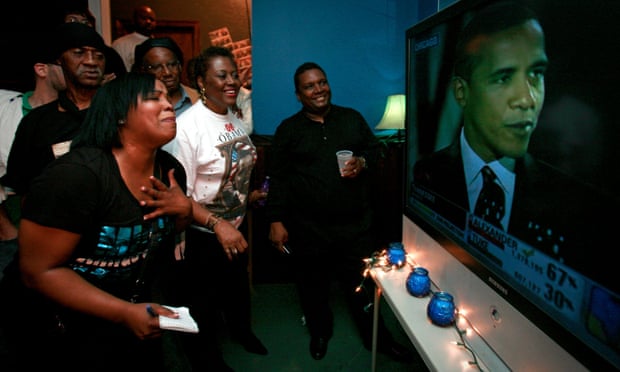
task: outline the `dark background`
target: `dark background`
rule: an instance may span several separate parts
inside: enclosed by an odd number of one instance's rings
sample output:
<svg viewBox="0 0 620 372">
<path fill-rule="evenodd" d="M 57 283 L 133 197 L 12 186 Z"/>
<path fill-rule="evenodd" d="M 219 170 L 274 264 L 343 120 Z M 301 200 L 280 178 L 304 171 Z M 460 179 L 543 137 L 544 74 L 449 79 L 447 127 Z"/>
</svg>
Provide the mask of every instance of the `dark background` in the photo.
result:
<svg viewBox="0 0 620 372">
<path fill-rule="evenodd" d="M 89 3 L 85 0 L 23 1 L 19 0 L 11 4 L 12 11 L 6 9 L 1 12 L 0 19 L 0 49 L 3 53 L 0 71 L 0 88 L 21 91 L 25 91 L 34 89 L 31 60 L 33 51 L 45 42 L 45 37 L 55 25 L 61 23 L 63 10 L 67 7 L 76 6 L 87 8 Z"/>
</svg>

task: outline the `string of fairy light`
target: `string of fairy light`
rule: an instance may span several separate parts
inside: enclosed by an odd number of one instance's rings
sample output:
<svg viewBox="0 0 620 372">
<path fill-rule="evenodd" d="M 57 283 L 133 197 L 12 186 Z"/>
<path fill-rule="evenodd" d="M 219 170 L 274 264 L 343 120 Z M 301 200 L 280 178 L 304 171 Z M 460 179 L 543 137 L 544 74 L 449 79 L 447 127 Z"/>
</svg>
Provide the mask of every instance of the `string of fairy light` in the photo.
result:
<svg viewBox="0 0 620 372">
<path fill-rule="evenodd" d="M 373 252 L 370 257 L 364 259 L 365 267 L 360 285 L 356 289 L 356 293 L 365 289 L 364 284 L 369 276 L 372 269 L 380 269 L 385 272 L 400 269 L 407 265 L 412 269 L 420 267 L 409 254 L 405 254 L 405 262 L 400 262 L 396 264 L 392 264 L 388 257 L 388 249 Z M 471 359 L 465 363 L 481 372 L 484 372 L 478 360 L 476 353 L 468 342 L 466 337 L 469 332 L 475 332 L 474 328 L 463 312 L 456 306 L 455 321 L 451 324 L 455 329 L 459 339 L 453 343 L 457 346 L 464 349 L 471 355 Z M 373 304 L 370 303 L 364 307 L 367 312 L 372 308 Z M 431 278 L 431 282 L 435 289 L 439 287 Z M 431 296 L 436 292 L 431 289 L 430 294 Z M 463 324 L 467 328 L 460 328 Z"/>
</svg>

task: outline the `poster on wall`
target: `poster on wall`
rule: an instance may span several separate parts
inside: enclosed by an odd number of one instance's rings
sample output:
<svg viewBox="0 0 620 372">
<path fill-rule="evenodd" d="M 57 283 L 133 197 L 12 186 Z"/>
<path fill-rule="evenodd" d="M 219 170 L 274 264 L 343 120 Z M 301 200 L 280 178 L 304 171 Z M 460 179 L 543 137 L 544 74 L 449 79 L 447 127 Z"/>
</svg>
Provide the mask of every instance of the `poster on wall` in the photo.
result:
<svg viewBox="0 0 620 372">
<path fill-rule="evenodd" d="M 211 44 L 211 45 L 229 48 L 232 52 L 236 61 L 240 76 L 244 81 L 251 78 L 252 58 L 252 48 L 250 39 L 243 39 L 238 41 L 234 41 L 228 27 L 222 27 L 208 32 Z"/>
</svg>

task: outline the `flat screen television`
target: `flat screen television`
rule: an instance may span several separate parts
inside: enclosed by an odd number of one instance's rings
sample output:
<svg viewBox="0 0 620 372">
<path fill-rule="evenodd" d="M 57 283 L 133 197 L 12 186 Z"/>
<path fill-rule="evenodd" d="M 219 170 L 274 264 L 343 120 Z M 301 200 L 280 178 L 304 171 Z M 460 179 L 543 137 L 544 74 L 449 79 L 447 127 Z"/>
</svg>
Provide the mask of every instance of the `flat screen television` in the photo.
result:
<svg viewBox="0 0 620 372">
<path fill-rule="evenodd" d="M 467 309 L 468 320 L 497 356 L 512 370 L 620 370 L 620 282 L 616 260 L 619 231 L 620 165 L 620 45 L 617 41 L 620 15 L 620 0 L 520 0 L 535 13 L 543 30 L 548 64 L 530 75 L 544 75 L 544 101 L 527 150 L 530 161 L 542 169 L 552 168 L 553 173 L 540 172 L 526 181 L 521 171 L 526 168 L 522 158 L 511 162 L 514 188 L 508 227 L 496 228 L 472 213 L 467 191 L 452 192 L 466 187 L 462 159 L 461 129 L 463 124 L 463 109 L 453 90 L 453 67 L 457 42 L 465 25 L 475 13 L 497 2 L 490 0 L 461 0 L 416 24 L 406 31 L 407 60 L 405 180 L 403 242 L 419 265 L 429 268 L 431 277 L 440 289 L 453 293 L 457 307 Z M 445 154 L 426 173 L 415 166 L 441 151 Z M 443 172 L 444 176 L 431 182 L 428 178 Z M 510 79 L 510 72 L 503 71 L 500 79 Z M 531 81 L 519 89 L 533 90 Z M 456 151 L 446 150 L 457 142 Z M 454 195 L 462 196 L 463 204 Z"/>
</svg>

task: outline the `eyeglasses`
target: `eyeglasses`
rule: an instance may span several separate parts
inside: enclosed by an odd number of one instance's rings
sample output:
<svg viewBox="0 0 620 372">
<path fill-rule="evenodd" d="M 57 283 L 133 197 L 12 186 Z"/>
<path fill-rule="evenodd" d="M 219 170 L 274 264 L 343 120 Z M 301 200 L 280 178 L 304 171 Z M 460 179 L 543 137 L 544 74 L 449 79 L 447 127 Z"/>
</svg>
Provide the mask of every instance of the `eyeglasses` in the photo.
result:
<svg viewBox="0 0 620 372">
<path fill-rule="evenodd" d="M 93 27 L 93 23 L 85 17 L 81 16 L 68 15 L 65 19 L 65 23 L 81 23 L 91 27 Z"/>
<path fill-rule="evenodd" d="M 165 68 L 169 71 L 177 70 L 180 66 L 180 62 L 178 61 L 172 61 L 164 64 L 150 65 L 146 65 L 145 68 L 148 72 L 158 74 L 164 71 L 164 67 Z"/>
</svg>

